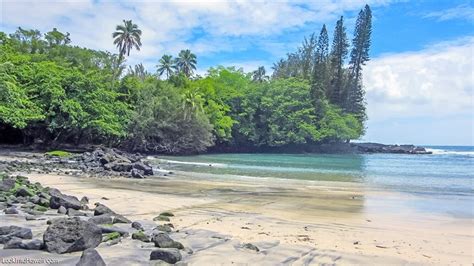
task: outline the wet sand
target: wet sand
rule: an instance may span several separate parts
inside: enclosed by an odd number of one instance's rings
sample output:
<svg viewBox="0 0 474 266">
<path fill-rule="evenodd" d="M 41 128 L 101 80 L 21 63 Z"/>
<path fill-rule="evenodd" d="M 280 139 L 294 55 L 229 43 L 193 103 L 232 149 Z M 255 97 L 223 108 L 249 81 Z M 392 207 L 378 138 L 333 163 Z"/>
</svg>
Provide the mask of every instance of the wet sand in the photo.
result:
<svg viewBox="0 0 474 266">
<path fill-rule="evenodd" d="M 415 196 L 368 188 L 359 184 L 319 182 L 308 185 L 303 182 L 287 182 L 267 180 L 240 180 L 229 181 L 200 178 L 195 179 L 182 173 L 177 173 L 168 179 L 154 178 L 141 180 L 133 179 L 98 179 L 51 175 L 28 174 L 29 180 L 41 183 L 45 186 L 55 187 L 67 194 L 90 197 L 91 207 L 94 202 L 100 202 L 133 220 L 150 220 L 163 211 L 172 211 L 175 215 L 171 221 L 179 231 L 171 236 L 193 250 L 193 254 L 184 253 L 183 262 L 197 265 L 228 264 L 270 265 L 281 264 L 304 265 L 331 264 L 354 265 L 407 264 L 472 265 L 474 243 L 472 219 L 422 212 L 410 207 L 410 202 L 417 200 Z M 136 265 L 149 264 L 149 255 L 154 245 L 125 238 L 121 244 L 109 247 L 103 244 L 97 248 L 107 264 L 114 265 L 126 261 Z M 241 248 L 242 243 L 251 243 L 260 248 L 259 253 Z M 8 222 L 2 218 L 1 224 L 12 222 L 27 224 L 23 219 L 8 218 Z M 78 260 L 79 253 L 66 255 L 70 260 L 62 263 L 71 263 Z M 0 256 L 15 256 L 2 250 Z M 36 233 L 41 234 L 39 228 Z"/>
</svg>

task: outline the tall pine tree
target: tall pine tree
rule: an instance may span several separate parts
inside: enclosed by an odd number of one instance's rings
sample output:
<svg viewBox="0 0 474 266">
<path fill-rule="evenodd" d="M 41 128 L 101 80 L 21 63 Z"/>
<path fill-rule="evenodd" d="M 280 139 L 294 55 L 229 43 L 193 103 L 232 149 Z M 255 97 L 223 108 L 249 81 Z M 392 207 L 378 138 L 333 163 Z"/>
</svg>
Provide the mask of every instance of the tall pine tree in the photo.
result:
<svg viewBox="0 0 474 266">
<path fill-rule="evenodd" d="M 344 72 L 343 65 L 348 53 L 348 48 L 349 46 L 345 27 L 343 23 L 343 19 L 342 15 L 336 24 L 331 52 L 331 81 L 329 93 L 328 92 L 330 102 L 341 107 L 343 106 L 344 102 Z"/>
<path fill-rule="evenodd" d="M 365 103 L 364 98 L 365 94 L 362 83 L 362 67 L 369 59 L 369 51 L 371 42 L 372 18 L 370 7 L 367 4 L 364 9 L 360 11 L 357 19 L 355 28 L 352 48 L 349 65 L 350 74 L 347 89 L 347 96 L 345 101 L 344 108 L 347 112 L 354 114 L 361 123 L 366 119 L 365 109 Z"/>
<path fill-rule="evenodd" d="M 328 80 L 327 65 L 327 61 L 329 54 L 329 41 L 327 31 L 324 24 L 320 32 L 316 48 L 315 56 L 315 60 L 314 64 L 312 81 L 320 83 L 327 87 Z"/>
</svg>

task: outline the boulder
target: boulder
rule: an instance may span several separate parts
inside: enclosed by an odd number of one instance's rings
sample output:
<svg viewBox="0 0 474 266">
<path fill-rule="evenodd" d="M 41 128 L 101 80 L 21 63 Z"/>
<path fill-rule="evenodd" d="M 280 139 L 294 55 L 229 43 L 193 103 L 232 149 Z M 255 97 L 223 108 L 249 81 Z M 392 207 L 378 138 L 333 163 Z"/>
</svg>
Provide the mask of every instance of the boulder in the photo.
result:
<svg viewBox="0 0 474 266">
<path fill-rule="evenodd" d="M 31 250 L 41 250 L 43 247 L 43 241 L 42 241 L 39 239 L 33 239 L 35 240 L 27 241 L 23 242 L 21 246 L 22 249 Z"/>
<path fill-rule="evenodd" d="M 8 242 L 11 239 L 15 237 L 17 238 L 26 239 L 32 239 L 32 233 L 31 229 L 17 226 L 1 226 L 0 229 L 0 244 Z"/>
<path fill-rule="evenodd" d="M 116 214 L 115 213 L 113 217 L 113 221 L 114 225 L 116 223 L 131 223 L 131 220 L 130 220 L 124 216 L 122 215 Z"/>
<path fill-rule="evenodd" d="M 111 209 L 104 205 L 100 203 L 95 203 L 94 216 L 96 216 L 106 214 L 115 214 L 115 212 L 111 210 Z"/>
<path fill-rule="evenodd" d="M 87 216 L 87 214 L 83 212 L 70 208 L 68 209 L 67 210 L 67 215 L 70 216 Z"/>
<path fill-rule="evenodd" d="M 38 204 L 40 203 L 40 197 L 37 195 L 33 195 L 35 196 L 30 197 L 30 199 L 29 199 L 31 203 Z"/>
<path fill-rule="evenodd" d="M 150 242 L 149 236 L 147 235 L 142 231 L 137 231 L 139 232 L 134 232 L 132 235 L 132 239 L 139 240 L 143 242 Z"/>
<path fill-rule="evenodd" d="M 153 235 L 152 238 L 152 242 L 154 242 L 155 246 L 161 248 L 171 248 L 184 249 L 184 246 L 179 242 L 175 241 L 168 236 L 167 234 L 160 232 L 158 233 Z"/>
<path fill-rule="evenodd" d="M 152 167 L 151 167 L 147 165 L 142 162 L 136 162 L 133 164 L 133 168 L 138 170 L 142 171 L 144 175 L 153 175 L 153 171 Z"/>
<path fill-rule="evenodd" d="M 104 266 L 106 265 L 104 261 L 97 251 L 93 248 L 89 248 L 89 249 L 84 250 L 81 256 L 79 262 L 75 265 L 78 266 Z"/>
<path fill-rule="evenodd" d="M 132 228 L 143 231 L 144 230 L 143 226 L 138 222 L 136 221 L 132 223 L 131 226 Z"/>
<path fill-rule="evenodd" d="M 4 209 L 4 213 L 7 214 L 18 214 L 18 210 L 16 208 L 12 206 L 13 207 L 11 207 Z"/>
<path fill-rule="evenodd" d="M 115 233 L 119 233 L 120 235 L 125 237 L 129 235 L 129 231 L 125 229 L 120 228 L 115 226 L 100 226 L 99 224 L 99 227 L 101 231 L 102 234 Z"/>
<path fill-rule="evenodd" d="M 95 248 L 102 242 L 102 231 L 98 226 L 92 223 L 82 220 L 77 217 L 73 218 L 65 218 L 54 220 L 44 233 L 43 237 L 45 248 L 48 252 L 56 253 L 60 254 L 84 250 L 90 248 Z"/>
<path fill-rule="evenodd" d="M 125 162 L 121 162 L 117 163 L 113 162 L 108 164 L 111 170 L 118 172 L 130 172 L 132 169 L 132 164 L 130 163 Z"/>
<path fill-rule="evenodd" d="M 100 215 L 91 217 L 88 221 L 95 224 L 112 224 L 113 222 L 113 217 L 109 214 L 104 214 Z"/>
<path fill-rule="evenodd" d="M 55 193 L 51 194 L 50 203 L 50 208 L 54 209 L 58 209 L 61 206 L 65 207 L 66 209 L 70 208 L 78 210 L 81 209 L 82 204 L 80 202 L 77 198 L 73 196 L 65 195 L 59 192 L 60 193 Z"/>
<path fill-rule="evenodd" d="M 15 194 L 18 198 L 18 196 L 25 197 L 29 197 L 34 195 L 34 193 L 29 190 L 28 189 L 24 187 L 20 187 L 16 192 Z"/>
<path fill-rule="evenodd" d="M 0 191 L 9 191 L 15 187 L 15 179 L 11 178 L 4 178 L 0 183 Z"/>
<path fill-rule="evenodd" d="M 172 230 L 171 226 L 167 225 L 169 224 L 165 224 L 163 225 L 159 225 L 155 228 L 156 230 L 168 233 L 172 232 Z"/>
<path fill-rule="evenodd" d="M 150 256 L 150 260 L 161 260 L 171 264 L 175 264 L 176 263 L 182 259 L 182 257 L 178 249 L 156 249 L 151 252 Z"/>
<path fill-rule="evenodd" d="M 67 213 L 67 209 L 63 206 L 60 206 L 58 209 L 58 213 L 61 214 L 66 214 Z"/>
<path fill-rule="evenodd" d="M 82 205 L 83 203 L 84 205 L 89 203 L 89 201 L 88 197 L 84 196 L 83 196 L 80 201 Z"/>
<path fill-rule="evenodd" d="M 144 176 L 142 171 L 136 169 L 132 169 L 130 173 L 133 178 L 135 178 L 142 179 L 146 177 Z"/>
<path fill-rule="evenodd" d="M 22 241 L 21 239 L 16 237 L 13 237 L 5 243 L 3 248 L 6 249 L 21 249 L 22 247 Z"/>
</svg>

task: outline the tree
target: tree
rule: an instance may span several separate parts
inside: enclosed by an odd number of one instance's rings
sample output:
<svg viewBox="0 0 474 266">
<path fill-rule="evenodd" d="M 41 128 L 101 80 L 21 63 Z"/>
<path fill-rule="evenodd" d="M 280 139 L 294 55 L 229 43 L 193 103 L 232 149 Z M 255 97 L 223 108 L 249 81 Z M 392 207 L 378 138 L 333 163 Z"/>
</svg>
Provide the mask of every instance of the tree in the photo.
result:
<svg viewBox="0 0 474 266">
<path fill-rule="evenodd" d="M 343 23 L 343 19 L 342 15 L 336 24 L 331 52 L 331 84 L 330 88 L 329 95 L 330 102 L 338 106 L 342 106 L 344 102 L 344 71 L 343 67 L 344 65 L 344 61 L 347 56 L 349 44 L 348 43 L 345 27 Z"/>
<path fill-rule="evenodd" d="M 347 96 L 345 106 L 346 111 L 354 114 L 362 123 L 366 117 L 365 113 L 364 92 L 362 85 L 362 67 L 370 59 L 369 52 L 371 41 L 371 34 L 372 28 L 371 24 L 372 16 L 370 8 L 367 4 L 364 9 L 360 11 L 356 23 L 355 32 L 354 30 L 353 46 L 350 57 L 349 67 L 350 73 L 347 91 Z"/>
<path fill-rule="evenodd" d="M 302 77 L 305 79 L 310 79 L 310 76 L 314 66 L 314 61 L 315 49 L 317 44 L 317 40 L 314 33 L 310 36 L 309 41 L 305 36 L 303 43 L 300 54 L 301 54 L 302 65 L 301 67 Z"/>
<path fill-rule="evenodd" d="M 159 76 L 162 76 L 164 74 L 166 74 L 166 79 L 168 79 L 177 69 L 177 67 L 171 55 L 163 55 L 161 59 L 160 58 L 159 63 L 157 66 L 157 72 Z"/>
<path fill-rule="evenodd" d="M 53 30 L 45 34 L 45 38 L 48 43 L 49 47 L 51 47 L 61 45 L 66 45 L 70 43 L 71 41 L 69 37 L 70 37 L 70 34 L 68 32 L 65 34 L 57 30 L 57 28 L 53 28 Z"/>
<path fill-rule="evenodd" d="M 149 74 L 146 70 L 143 64 L 141 63 L 140 63 L 136 65 L 132 68 L 130 65 L 129 68 L 128 73 L 131 75 L 135 76 L 141 80 L 143 81 Z"/>
<path fill-rule="evenodd" d="M 312 78 L 313 82 L 318 82 L 325 87 L 328 85 L 327 61 L 329 56 L 329 42 L 327 30 L 324 24 L 320 32 L 316 48 L 315 57 L 314 67 L 313 72 L 313 76 Z M 324 87 L 322 91 L 325 91 Z"/>
<path fill-rule="evenodd" d="M 192 53 L 189 49 L 185 50 L 181 50 L 176 61 L 176 64 L 180 72 L 184 74 L 188 78 L 192 76 L 194 70 L 196 70 L 196 66 L 197 62 L 196 55 Z"/>
<path fill-rule="evenodd" d="M 123 20 L 124 25 L 116 25 L 116 31 L 111 35 L 114 39 L 114 43 L 119 50 L 119 54 L 122 59 L 125 55 L 129 56 L 132 48 L 139 50 L 142 44 L 141 41 L 141 36 L 142 32 L 137 25 L 132 22 L 132 20 Z"/>
<path fill-rule="evenodd" d="M 266 71 L 264 66 L 259 66 L 258 69 L 252 72 L 252 80 L 255 82 L 262 82 L 267 81 L 269 77 L 266 75 Z"/>
</svg>

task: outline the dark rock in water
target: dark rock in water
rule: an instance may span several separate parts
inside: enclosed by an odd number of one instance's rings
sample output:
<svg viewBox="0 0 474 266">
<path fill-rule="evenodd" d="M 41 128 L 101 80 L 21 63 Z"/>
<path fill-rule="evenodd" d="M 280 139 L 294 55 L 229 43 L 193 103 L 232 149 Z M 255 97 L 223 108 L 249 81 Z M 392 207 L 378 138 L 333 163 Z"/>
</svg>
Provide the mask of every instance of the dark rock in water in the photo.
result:
<svg viewBox="0 0 474 266">
<path fill-rule="evenodd" d="M 67 209 L 63 206 L 60 206 L 58 209 L 58 213 L 62 214 L 66 214 L 67 213 Z"/>
<path fill-rule="evenodd" d="M 81 256 L 79 262 L 75 265 L 78 266 L 106 266 L 105 262 L 96 250 L 92 248 L 91 248 L 84 250 Z"/>
<path fill-rule="evenodd" d="M 184 247 L 181 243 L 174 240 L 170 238 L 167 234 L 163 233 L 159 232 L 161 233 L 154 234 L 152 237 L 152 242 L 154 242 L 155 246 L 161 248 L 171 248 L 184 249 Z"/>
<path fill-rule="evenodd" d="M 143 231 L 140 231 L 132 233 L 132 239 L 139 240 L 143 242 L 150 242 L 149 236 L 147 236 Z"/>
<path fill-rule="evenodd" d="M 102 240 L 102 231 L 98 226 L 90 222 L 84 221 L 77 217 L 72 218 L 65 218 L 54 220 L 44 233 L 43 237 L 45 248 L 48 252 L 57 253 L 61 254 L 66 253 L 85 250 L 85 249 L 98 247 Z"/>
<path fill-rule="evenodd" d="M 18 210 L 14 207 L 10 207 L 5 209 L 4 208 L 4 213 L 7 214 L 18 214 Z"/>
<path fill-rule="evenodd" d="M 142 179 L 146 177 L 144 176 L 142 171 L 136 169 L 132 169 L 130 173 L 133 178 L 137 178 Z"/>
<path fill-rule="evenodd" d="M 67 215 L 70 216 L 87 216 L 87 214 L 83 212 L 70 208 L 68 209 L 67 210 Z"/>
<path fill-rule="evenodd" d="M 82 197 L 80 201 L 82 205 L 83 204 L 88 204 L 89 202 L 89 201 L 88 197 L 84 196 L 85 197 Z"/>
<path fill-rule="evenodd" d="M 5 243 L 3 248 L 6 249 L 21 249 L 22 247 L 22 241 L 21 239 L 16 237 L 13 237 Z"/>
<path fill-rule="evenodd" d="M 109 214 L 104 214 L 100 215 L 91 217 L 88 221 L 95 224 L 112 224 L 113 222 L 113 217 Z"/>
<path fill-rule="evenodd" d="M 245 244 L 241 247 L 248 249 L 253 250 L 257 252 L 259 252 L 259 248 L 256 246 L 250 243 L 247 243 Z"/>
<path fill-rule="evenodd" d="M 9 191 L 15 187 L 15 183 L 16 183 L 15 179 L 11 178 L 4 178 L 0 183 L 0 191 Z"/>
<path fill-rule="evenodd" d="M 137 162 L 133 164 L 133 168 L 138 170 L 142 171 L 144 175 L 153 175 L 153 171 L 152 167 L 151 167 L 147 165 L 142 162 Z"/>
<path fill-rule="evenodd" d="M 32 233 L 31 229 L 17 226 L 3 226 L 1 227 L 0 228 L 0 244 L 8 242 L 11 238 L 15 237 L 23 239 L 32 239 Z"/>
<path fill-rule="evenodd" d="M 16 192 L 15 194 L 16 196 L 27 197 L 33 196 L 34 194 L 26 188 L 24 187 L 20 187 Z"/>
<path fill-rule="evenodd" d="M 50 203 L 50 208 L 54 209 L 58 209 L 61 205 L 67 209 L 71 208 L 77 210 L 81 209 L 82 204 L 80 202 L 76 197 L 68 195 L 65 195 L 61 193 L 56 193 L 51 194 Z"/>
<path fill-rule="evenodd" d="M 175 264 L 176 263 L 182 259 L 182 257 L 178 249 L 156 249 L 151 252 L 150 256 L 150 260 L 161 260 L 171 264 Z"/>
<path fill-rule="evenodd" d="M 143 226 L 138 222 L 136 221 L 132 223 L 131 226 L 132 228 L 143 231 L 144 230 Z"/>
<path fill-rule="evenodd" d="M 353 143 L 349 144 L 358 152 L 367 153 L 390 153 L 413 154 L 430 154 L 433 152 L 426 151 L 425 148 L 412 145 L 388 145 L 377 143 Z"/>
<path fill-rule="evenodd" d="M 104 205 L 100 203 L 95 203 L 94 216 L 105 214 L 115 214 L 115 212 L 111 210 L 111 209 Z"/>
</svg>

